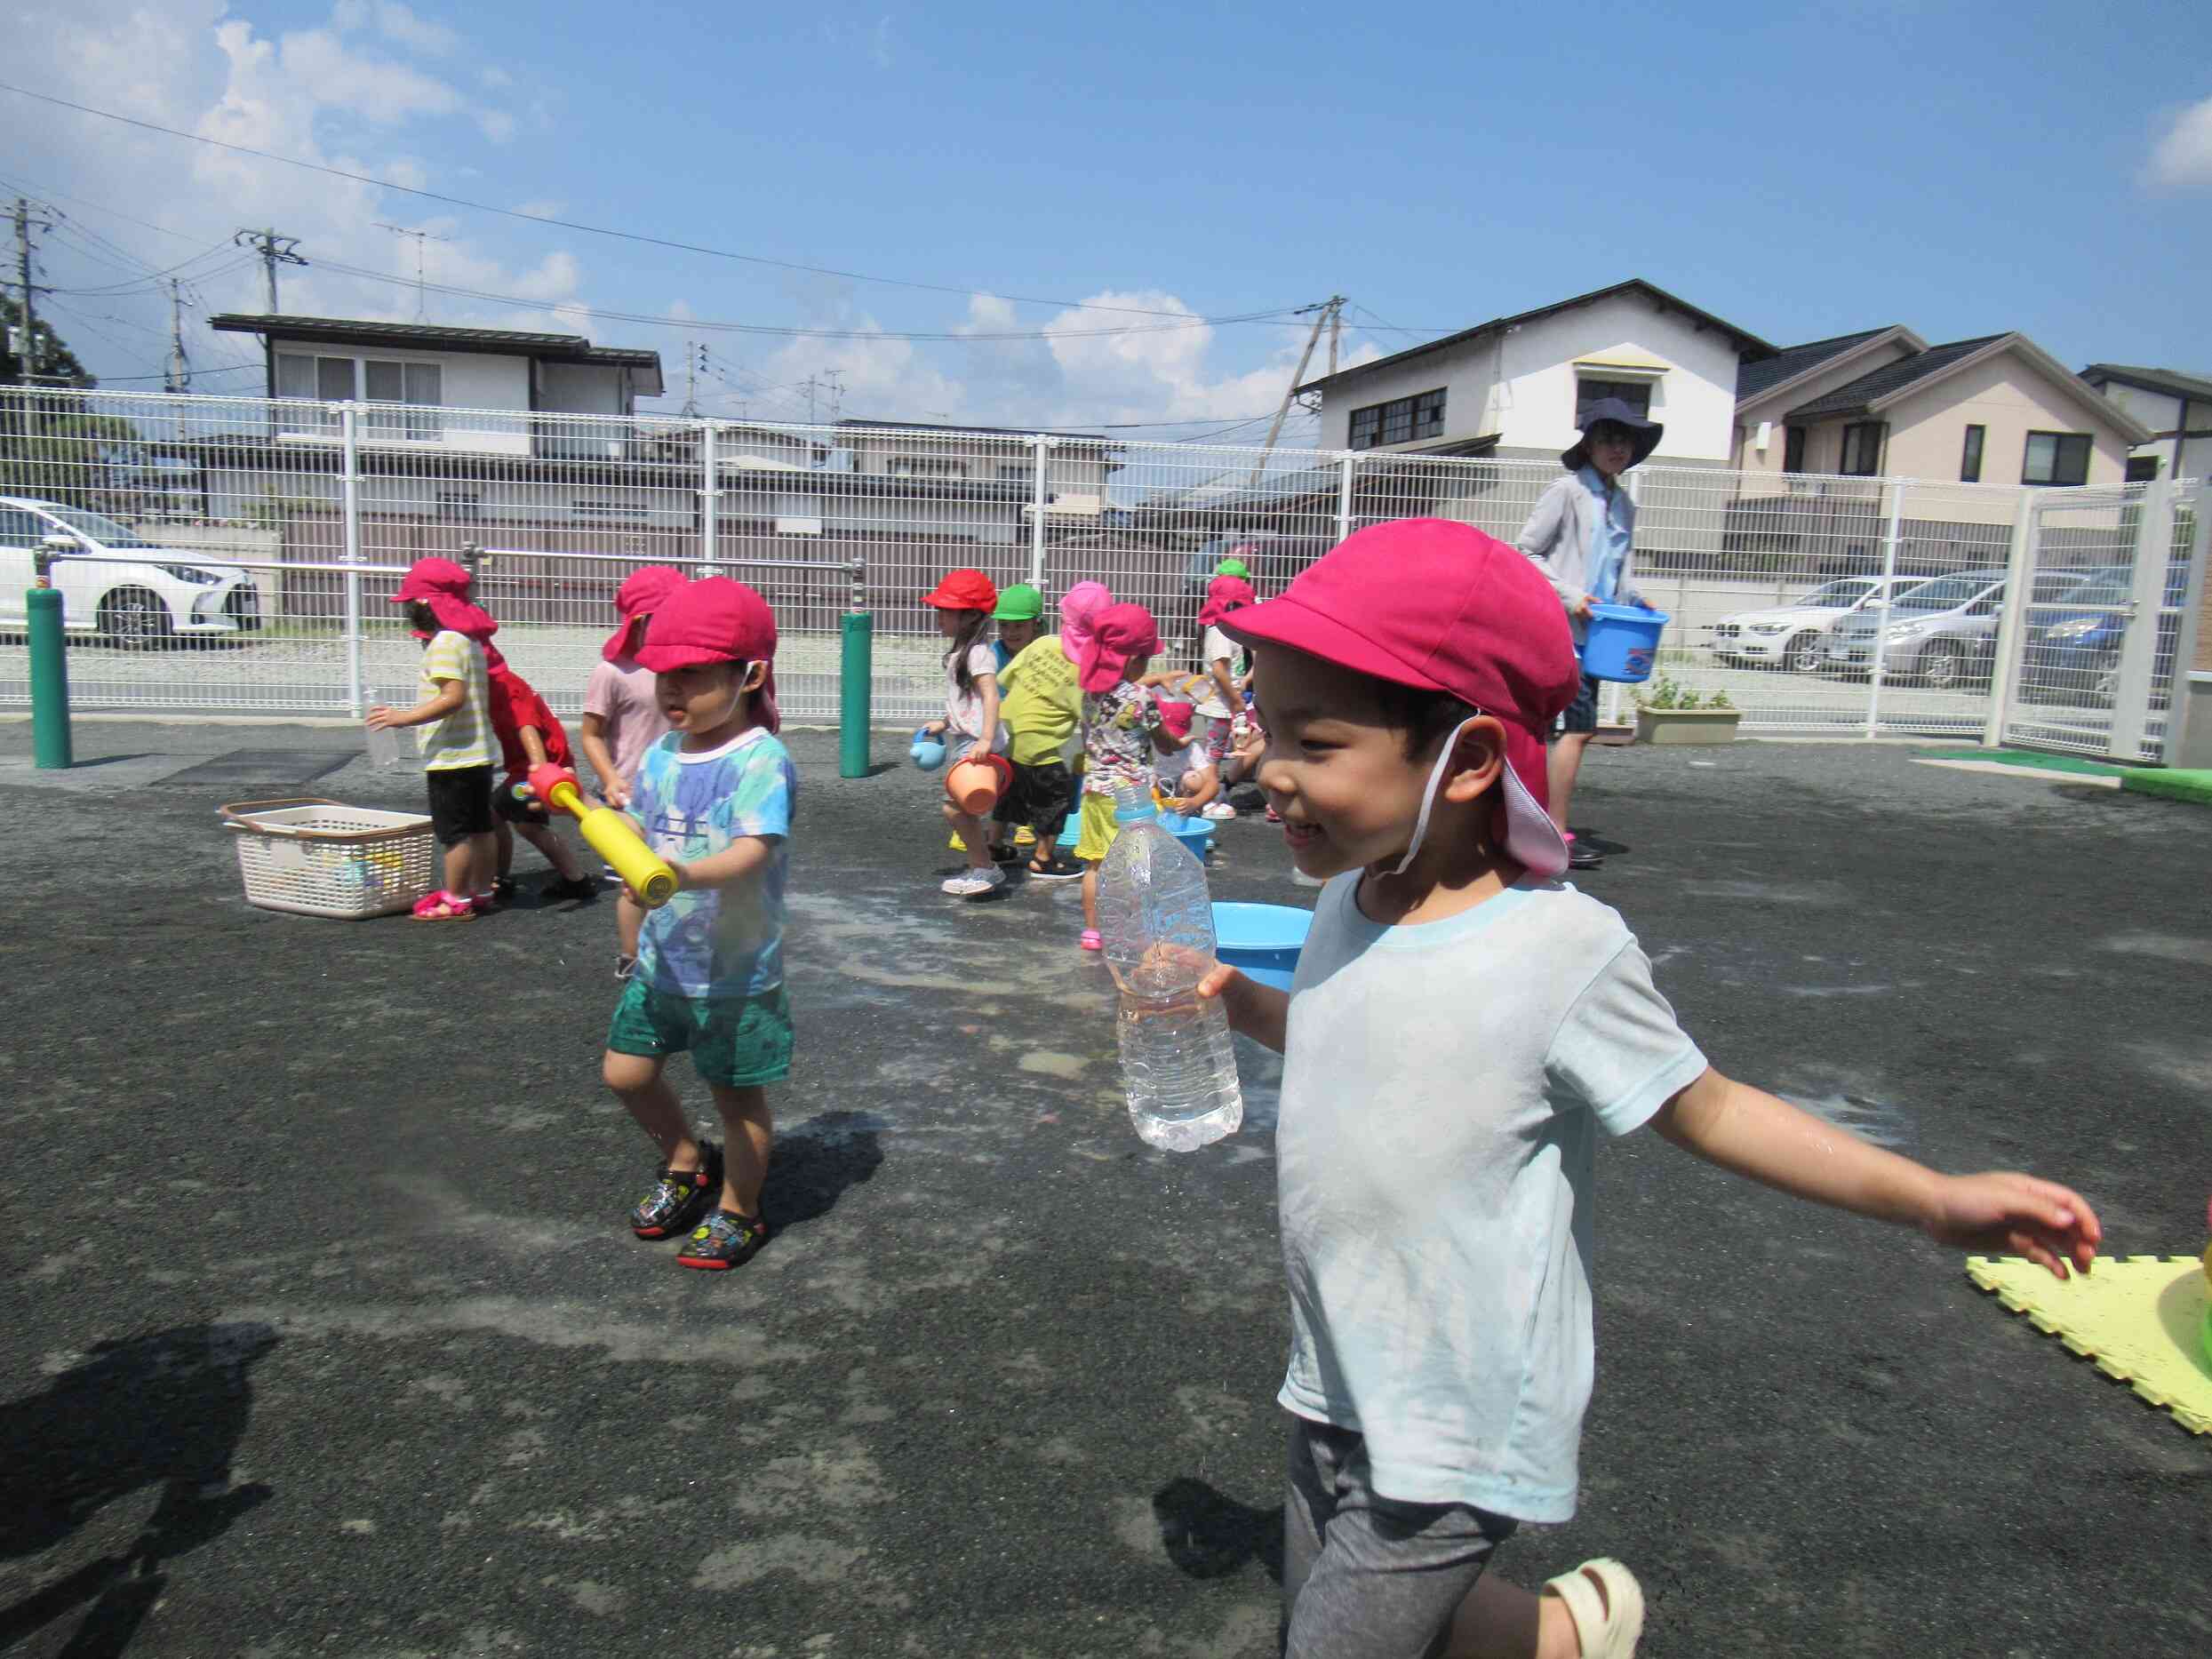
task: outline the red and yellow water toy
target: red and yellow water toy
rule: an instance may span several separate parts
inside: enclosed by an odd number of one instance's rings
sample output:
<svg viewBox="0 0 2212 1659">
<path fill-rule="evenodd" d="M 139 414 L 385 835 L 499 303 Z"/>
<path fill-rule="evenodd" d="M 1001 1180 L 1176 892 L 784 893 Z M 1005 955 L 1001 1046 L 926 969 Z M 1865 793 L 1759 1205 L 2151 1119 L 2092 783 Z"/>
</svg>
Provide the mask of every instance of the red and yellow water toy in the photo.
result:
<svg viewBox="0 0 2212 1659">
<path fill-rule="evenodd" d="M 583 838 L 619 876 L 640 904 L 651 910 L 666 904 L 678 889 L 677 877 L 668 865 L 651 850 L 625 816 L 606 806 L 587 806 L 573 771 L 547 762 L 532 768 L 528 777 L 531 788 L 550 806 L 577 818 Z"/>
</svg>

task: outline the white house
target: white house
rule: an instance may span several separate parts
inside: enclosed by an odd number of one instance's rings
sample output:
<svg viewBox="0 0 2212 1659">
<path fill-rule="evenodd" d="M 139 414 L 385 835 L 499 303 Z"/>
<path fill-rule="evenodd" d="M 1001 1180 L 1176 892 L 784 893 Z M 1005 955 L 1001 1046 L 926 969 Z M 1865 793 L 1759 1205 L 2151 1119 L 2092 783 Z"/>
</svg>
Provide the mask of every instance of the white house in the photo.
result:
<svg viewBox="0 0 2212 1659">
<path fill-rule="evenodd" d="M 2129 415 L 2152 435 L 2135 446 L 2128 458 L 2127 477 L 2132 482 L 2160 477 L 2202 480 L 2212 475 L 2212 379 L 2168 370 L 2094 363 L 2081 371 L 2080 379 Z"/>
<path fill-rule="evenodd" d="M 1580 411 L 1601 398 L 1619 397 L 1665 426 L 1657 460 L 1726 466 L 1732 457 L 1737 376 L 1743 366 L 1774 355 L 1769 344 L 1637 278 L 1600 291 L 1493 321 L 1311 382 L 1298 389 L 1320 397 L 1322 448 L 1528 459 L 1553 459 L 1578 435 Z"/>
</svg>

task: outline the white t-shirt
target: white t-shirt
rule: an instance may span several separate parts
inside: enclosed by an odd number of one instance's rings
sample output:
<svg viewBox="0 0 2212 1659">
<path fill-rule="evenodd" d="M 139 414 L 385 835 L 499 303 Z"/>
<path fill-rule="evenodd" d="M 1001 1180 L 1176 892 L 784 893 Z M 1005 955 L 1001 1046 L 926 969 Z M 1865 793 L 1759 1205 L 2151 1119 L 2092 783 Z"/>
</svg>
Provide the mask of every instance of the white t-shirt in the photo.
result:
<svg viewBox="0 0 2212 1659">
<path fill-rule="evenodd" d="M 1565 885 L 1527 881 L 1470 911 L 1428 925 L 1381 927 L 1358 911 L 1356 871 L 1327 883 L 1297 970 L 1290 1009 L 1277 1143 L 1282 1237 L 1292 1307 L 1293 1346 L 1280 1402 L 1303 1417 L 1362 1432 L 1377 1492 L 1406 1502 L 1464 1503 L 1535 1522 L 1563 1522 L 1575 1512 L 1579 1432 L 1595 1369 L 1589 1279 L 1593 1157 L 1599 1129 L 1615 1136 L 1639 1127 L 1707 1065 L 1653 985 L 1647 960 L 1617 912 Z"/>
<path fill-rule="evenodd" d="M 945 706 L 948 739 L 963 738 L 971 744 L 980 735 L 983 720 L 983 702 L 979 687 L 963 695 L 960 690 L 953 652 L 946 653 L 946 691 Z M 979 642 L 970 648 L 967 659 L 971 678 L 978 681 L 986 674 L 995 677 L 998 668 L 996 655 L 989 642 Z M 1002 717 L 997 723 L 993 752 L 1003 753 L 1011 740 Z"/>
<path fill-rule="evenodd" d="M 1224 700 L 1211 676 L 1215 663 L 1226 659 L 1234 683 L 1236 666 L 1242 649 L 1217 625 L 1204 630 L 1202 650 L 1203 671 L 1207 688 L 1204 698 L 1196 705 L 1196 713 L 1208 718 L 1228 719 L 1234 713 Z"/>
</svg>

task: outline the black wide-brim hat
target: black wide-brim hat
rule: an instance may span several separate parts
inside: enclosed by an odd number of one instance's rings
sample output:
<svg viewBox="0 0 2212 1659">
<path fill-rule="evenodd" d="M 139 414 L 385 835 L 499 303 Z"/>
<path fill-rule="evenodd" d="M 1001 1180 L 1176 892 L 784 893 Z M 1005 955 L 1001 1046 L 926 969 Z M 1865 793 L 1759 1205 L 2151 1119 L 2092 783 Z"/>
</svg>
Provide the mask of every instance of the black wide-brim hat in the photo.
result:
<svg viewBox="0 0 2212 1659">
<path fill-rule="evenodd" d="M 1588 434 L 1601 423 L 1610 422 L 1629 430 L 1633 442 L 1632 455 L 1628 465 L 1633 467 L 1649 458 L 1657 447 L 1665 431 L 1664 426 L 1638 414 L 1625 401 L 1608 397 L 1590 406 L 1581 425 L 1583 436 L 1560 457 L 1563 467 L 1571 474 L 1588 463 Z"/>
</svg>

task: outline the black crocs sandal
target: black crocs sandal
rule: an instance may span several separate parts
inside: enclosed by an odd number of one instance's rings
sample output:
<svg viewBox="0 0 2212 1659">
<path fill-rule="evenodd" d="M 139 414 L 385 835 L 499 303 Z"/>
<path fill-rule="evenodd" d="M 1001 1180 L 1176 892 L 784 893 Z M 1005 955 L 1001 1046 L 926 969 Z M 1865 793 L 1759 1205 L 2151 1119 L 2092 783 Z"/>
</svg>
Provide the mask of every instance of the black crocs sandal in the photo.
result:
<svg viewBox="0 0 2212 1659">
<path fill-rule="evenodd" d="M 662 1240 L 691 1228 L 703 1208 L 718 1200 L 724 1174 L 722 1150 L 712 1142 L 702 1142 L 700 1167 L 689 1172 L 663 1168 L 650 1192 L 634 1208 L 629 1218 L 633 1232 L 641 1239 Z"/>
<path fill-rule="evenodd" d="M 1019 862 L 1022 855 L 1011 843 L 997 843 L 989 848 L 989 856 L 994 865 L 1003 865 Z"/>
<path fill-rule="evenodd" d="M 1042 881 L 1061 881 L 1079 879 L 1083 873 L 1082 865 L 1073 861 L 1056 857 L 1050 864 L 1041 865 L 1034 858 L 1025 865 L 1029 879 Z"/>
<path fill-rule="evenodd" d="M 747 1217 L 717 1207 L 691 1233 L 676 1257 L 680 1266 L 712 1271 L 730 1270 L 748 1261 L 769 1240 L 770 1230 L 761 1217 Z"/>
</svg>

